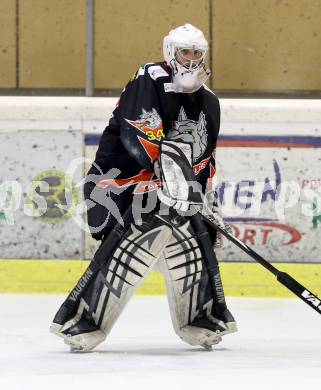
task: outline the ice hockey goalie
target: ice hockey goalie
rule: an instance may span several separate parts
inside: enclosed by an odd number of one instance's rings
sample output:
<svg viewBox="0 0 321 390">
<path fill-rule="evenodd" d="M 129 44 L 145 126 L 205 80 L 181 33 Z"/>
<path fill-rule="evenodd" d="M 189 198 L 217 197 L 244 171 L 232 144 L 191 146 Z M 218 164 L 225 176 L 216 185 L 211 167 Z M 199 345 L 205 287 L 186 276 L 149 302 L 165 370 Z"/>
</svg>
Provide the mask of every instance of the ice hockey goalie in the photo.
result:
<svg viewBox="0 0 321 390">
<path fill-rule="evenodd" d="M 170 310 L 174 328 L 180 338 L 191 345 L 200 345 L 208 349 L 220 342 L 223 336 L 236 330 L 236 323 L 226 304 L 218 265 L 213 248 L 222 243 L 222 238 L 200 224 L 195 215 L 190 213 L 192 204 L 194 211 L 201 206 L 199 201 L 196 208 L 181 168 L 182 160 L 192 170 L 201 193 L 206 196 L 212 190 L 209 184 L 215 173 L 215 149 L 220 123 L 220 110 L 218 98 L 204 84 L 210 73 L 204 63 L 208 44 L 202 32 L 191 24 L 186 24 L 171 31 L 164 39 L 164 62 L 148 63 L 139 69 L 125 88 L 101 139 L 94 163 L 88 173 L 84 191 L 88 209 L 88 221 L 93 237 L 102 242 L 87 269 L 56 314 L 50 329 L 64 340 L 73 350 L 86 351 L 93 349 L 105 339 L 128 301 L 156 264 L 165 276 Z M 158 200 L 153 210 L 137 219 L 133 218 L 134 197 L 143 187 L 146 197 L 156 190 Z M 211 207 L 217 218 L 221 218 L 215 202 Z M 109 205 L 117 208 L 111 214 Z M 115 168 L 118 174 L 114 177 Z"/>
</svg>

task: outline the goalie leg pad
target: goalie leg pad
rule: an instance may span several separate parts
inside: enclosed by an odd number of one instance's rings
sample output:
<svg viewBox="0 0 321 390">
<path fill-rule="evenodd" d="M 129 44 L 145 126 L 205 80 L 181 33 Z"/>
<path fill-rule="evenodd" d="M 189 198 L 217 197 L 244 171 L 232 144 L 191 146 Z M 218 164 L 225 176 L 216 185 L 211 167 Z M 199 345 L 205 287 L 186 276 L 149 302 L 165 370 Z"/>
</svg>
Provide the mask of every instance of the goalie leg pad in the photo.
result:
<svg viewBox="0 0 321 390">
<path fill-rule="evenodd" d="M 152 268 L 162 253 L 172 234 L 172 228 L 153 215 L 145 216 L 142 226 L 131 224 L 117 248 L 111 255 L 106 255 L 105 263 L 101 265 L 95 270 L 93 265 L 86 270 L 93 273 L 81 295 L 75 311 L 71 309 L 68 314 L 68 306 L 73 307 L 68 300 L 74 296 L 69 296 L 58 312 L 51 327 L 52 332 L 64 338 L 65 342 L 71 346 L 73 350 L 87 351 L 92 349 L 104 340 L 126 304 Z"/>
<path fill-rule="evenodd" d="M 208 349 L 213 345 L 221 341 L 223 335 L 237 331 L 236 323 L 232 315 L 226 307 L 222 310 L 220 309 L 211 287 L 211 280 L 203 260 L 196 236 L 190 223 L 186 218 L 180 217 L 180 223 L 173 225 L 173 234 L 171 240 L 165 249 L 164 254 L 160 262 L 160 267 L 165 276 L 170 310 L 174 328 L 177 334 L 186 342 L 192 345 L 200 345 Z"/>
</svg>

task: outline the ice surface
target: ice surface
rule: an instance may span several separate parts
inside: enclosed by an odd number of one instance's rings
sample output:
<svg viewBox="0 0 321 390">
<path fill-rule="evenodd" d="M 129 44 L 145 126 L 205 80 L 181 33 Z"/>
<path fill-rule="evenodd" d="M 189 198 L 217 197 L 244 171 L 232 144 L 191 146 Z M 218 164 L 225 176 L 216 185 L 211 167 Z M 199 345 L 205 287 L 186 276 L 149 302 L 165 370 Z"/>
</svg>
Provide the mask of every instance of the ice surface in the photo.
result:
<svg viewBox="0 0 321 390">
<path fill-rule="evenodd" d="M 63 340 L 49 333 L 48 328 L 52 318 L 64 298 L 60 296 L 26 296 L 0 295 L 1 314 L 0 331 L 0 390 L 28 389 L 39 390 L 84 389 L 88 390 L 99 389 L 158 389 L 167 390 L 190 389 L 201 390 L 205 389 L 270 390 L 321 390 L 321 316 L 300 301 L 281 299 L 228 299 L 230 309 L 238 320 L 239 333 L 225 336 L 222 342 L 211 352 L 185 344 L 176 335 L 172 329 L 166 297 L 136 297 L 131 301 L 106 341 L 90 354 L 70 353 Z"/>
</svg>

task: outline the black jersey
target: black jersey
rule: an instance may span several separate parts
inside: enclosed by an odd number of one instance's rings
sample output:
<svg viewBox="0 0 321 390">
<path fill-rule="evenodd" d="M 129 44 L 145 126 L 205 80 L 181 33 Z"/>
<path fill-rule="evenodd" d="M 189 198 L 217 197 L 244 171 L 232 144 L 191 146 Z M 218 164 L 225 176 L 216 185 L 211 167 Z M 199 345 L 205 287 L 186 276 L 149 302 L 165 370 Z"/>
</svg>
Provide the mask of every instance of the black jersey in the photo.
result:
<svg viewBox="0 0 321 390">
<path fill-rule="evenodd" d="M 205 190 L 208 179 L 215 174 L 215 161 L 214 156 L 220 123 L 220 108 L 218 99 L 214 93 L 205 86 L 191 94 L 174 92 L 171 80 L 171 69 L 164 63 L 148 63 L 141 67 L 132 78 L 123 91 L 110 120 L 102 135 L 94 163 L 88 173 L 92 178 L 95 174 L 94 182 L 85 184 L 85 197 L 89 199 L 93 185 L 103 190 L 111 186 L 120 188 L 119 194 L 112 197 L 122 213 L 131 203 L 133 193 L 143 191 L 152 191 L 157 189 L 157 178 L 154 174 L 153 165 L 159 154 L 159 145 L 162 138 L 180 139 L 193 144 L 193 167 L 196 178 Z M 102 226 L 107 210 L 103 211 L 98 206 L 88 211 L 88 221 L 90 226 Z M 100 233 L 92 234 L 97 238 L 108 232 L 116 220 L 110 217 L 108 223 L 102 228 Z M 113 168 L 117 169 L 118 174 L 116 178 L 108 176 Z"/>
</svg>

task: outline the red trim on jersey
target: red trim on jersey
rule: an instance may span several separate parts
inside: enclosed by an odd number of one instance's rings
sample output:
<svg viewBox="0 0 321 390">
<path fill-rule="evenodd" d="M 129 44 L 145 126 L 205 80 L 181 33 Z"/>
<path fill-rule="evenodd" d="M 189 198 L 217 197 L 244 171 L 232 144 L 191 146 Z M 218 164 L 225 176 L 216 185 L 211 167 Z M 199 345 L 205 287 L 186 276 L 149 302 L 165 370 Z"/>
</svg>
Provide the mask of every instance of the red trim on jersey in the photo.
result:
<svg viewBox="0 0 321 390">
<path fill-rule="evenodd" d="M 142 181 L 150 181 L 154 175 L 154 173 L 149 171 L 145 169 L 144 169 L 140 171 L 140 173 L 134 176 L 128 178 L 118 179 L 106 179 L 101 181 L 96 184 L 96 187 L 101 189 L 105 188 L 109 186 L 118 187 L 127 186 L 131 185 L 136 184 Z"/>
<path fill-rule="evenodd" d="M 215 167 L 211 164 L 213 163 L 208 164 L 210 165 L 210 172 L 207 185 L 209 189 L 215 190 L 214 189 L 214 177 L 216 172 Z"/>
<path fill-rule="evenodd" d="M 151 142 L 146 140 L 143 138 L 138 136 L 138 138 L 141 144 L 145 150 L 147 154 L 150 158 L 152 163 L 158 158 L 159 154 L 159 145 L 157 145 Z"/>
<path fill-rule="evenodd" d="M 149 135 L 148 133 L 157 140 L 160 141 L 164 136 L 163 129 L 163 125 L 161 121 L 158 126 L 154 127 L 150 127 L 150 123 L 148 120 L 142 121 L 136 121 L 125 119 L 129 124 L 136 128 L 143 133 L 148 136 Z"/>
<path fill-rule="evenodd" d="M 210 159 L 210 158 L 210 157 L 203 160 L 199 163 L 193 166 L 193 170 L 195 175 L 196 175 L 204 169 L 205 169 Z"/>
<path fill-rule="evenodd" d="M 161 188 L 161 183 L 160 179 L 157 179 L 152 181 L 146 182 L 142 182 L 138 183 L 133 192 L 135 194 L 140 194 L 153 191 L 158 189 Z"/>
</svg>

